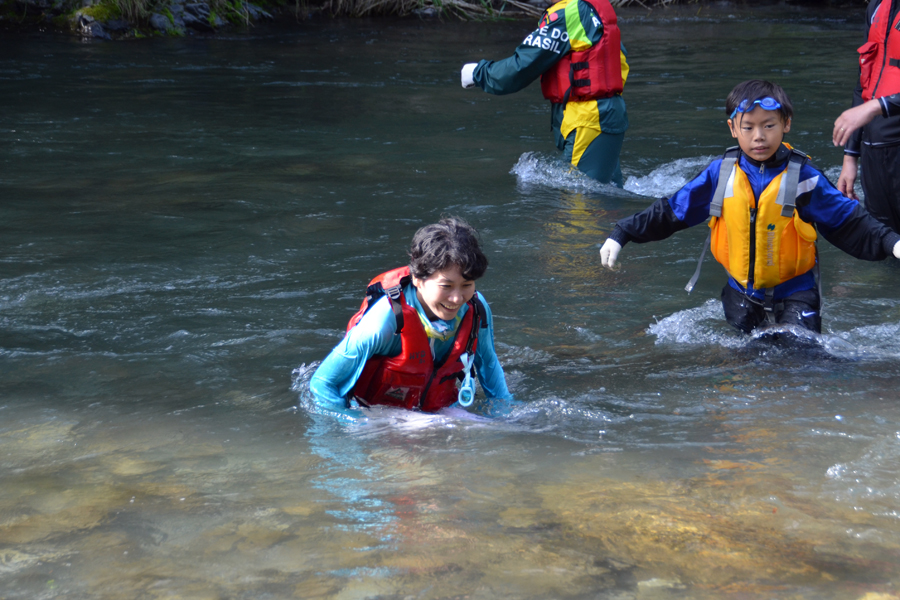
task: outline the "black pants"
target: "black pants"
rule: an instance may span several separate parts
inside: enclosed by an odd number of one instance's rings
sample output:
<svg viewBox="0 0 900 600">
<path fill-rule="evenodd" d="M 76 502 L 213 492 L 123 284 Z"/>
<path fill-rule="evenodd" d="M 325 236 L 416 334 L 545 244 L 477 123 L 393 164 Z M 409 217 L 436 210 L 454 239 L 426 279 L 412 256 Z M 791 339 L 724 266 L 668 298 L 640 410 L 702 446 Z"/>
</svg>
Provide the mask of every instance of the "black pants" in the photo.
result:
<svg viewBox="0 0 900 600">
<path fill-rule="evenodd" d="M 774 312 L 776 323 L 783 324 L 796 325 L 820 333 L 821 329 L 820 300 L 818 291 L 814 289 L 797 292 L 775 303 Z M 767 323 L 766 311 L 761 301 L 752 300 L 745 295 L 726 284 L 722 291 L 721 297 L 727 322 L 745 333 L 749 333 L 754 329 Z"/>
<path fill-rule="evenodd" d="M 865 207 L 875 218 L 895 231 L 900 232 L 900 145 L 885 147 L 875 147 L 863 145 L 861 154 L 860 165 L 862 173 L 861 181 L 865 197 Z"/>
</svg>

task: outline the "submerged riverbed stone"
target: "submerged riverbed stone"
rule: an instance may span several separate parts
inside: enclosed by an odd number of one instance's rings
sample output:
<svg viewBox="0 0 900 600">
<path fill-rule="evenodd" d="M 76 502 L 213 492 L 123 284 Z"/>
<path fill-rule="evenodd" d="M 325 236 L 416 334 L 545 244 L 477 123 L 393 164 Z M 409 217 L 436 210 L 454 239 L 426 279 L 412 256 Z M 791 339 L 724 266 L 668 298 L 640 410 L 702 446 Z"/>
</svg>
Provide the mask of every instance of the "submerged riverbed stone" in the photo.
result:
<svg viewBox="0 0 900 600">
<path fill-rule="evenodd" d="M 644 589 L 676 589 L 683 584 L 706 589 L 755 594 L 770 593 L 773 580 L 808 585 L 832 581 L 832 569 L 858 571 L 878 580 L 888 577 L 890 565 L 882 564 L 873 556 L 865 556 L 864 548 L 836 547 L 827 543 L 832 537 L 831 522 L 852 522 L 855 514 L 828 514 L 789 497 L 789 482 L 774 479 L 759 467 L 736 468 L 732 467 L 697 480 L 637 482 L 605 481 L 573 475 L 562 484 L 543 486 L 536 491 L 544 497 L 543 504 L 584 547 L 635 565 L 635 574 Z M 768 500 L 777 489 L 781 499 L 776 506 Z"/>
<path fill-rule="evenodd" d="M 14 549 L 5 549 L 0 551 L 0 575 L 6 575 L 20 571 L 34 566 L 46 561 L 54 560 L 60 557 L 60 553 L 50 552 L 40 552 L 22 551 Z"/>
</svg>

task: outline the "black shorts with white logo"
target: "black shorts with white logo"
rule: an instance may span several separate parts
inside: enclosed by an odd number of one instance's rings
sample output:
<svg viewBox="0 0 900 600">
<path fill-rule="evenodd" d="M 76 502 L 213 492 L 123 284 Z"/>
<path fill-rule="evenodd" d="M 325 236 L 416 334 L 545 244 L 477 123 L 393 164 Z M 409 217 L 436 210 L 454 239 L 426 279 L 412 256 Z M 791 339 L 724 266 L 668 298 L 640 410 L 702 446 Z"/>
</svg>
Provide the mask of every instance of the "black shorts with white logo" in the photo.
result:
<svg viewBox="0 0 900 600">
<path fill-rule="evenodd" d="M 774 306 L 774 316 L 776 324 L 796 325 L 821 334 L 820 298 L 817 289 L 811 289 L 798 292 L 776 302 Z M 748 297 L 726 283 L 721 296 L 726 321 L 748 335 L 753 330 L 767 323 L 766 312 L 762 302 Z"/>
</svg>

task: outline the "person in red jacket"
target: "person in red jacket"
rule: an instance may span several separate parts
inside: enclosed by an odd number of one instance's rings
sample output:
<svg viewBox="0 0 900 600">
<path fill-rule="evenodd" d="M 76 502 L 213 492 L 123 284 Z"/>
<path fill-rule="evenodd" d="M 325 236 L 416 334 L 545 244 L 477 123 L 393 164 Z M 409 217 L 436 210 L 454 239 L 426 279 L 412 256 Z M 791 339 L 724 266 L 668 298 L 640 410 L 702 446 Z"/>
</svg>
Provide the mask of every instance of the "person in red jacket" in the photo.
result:
<svg viewBox="0 0 900 600">
<path fill-rule="evenodd" d="M 492 315 L 487 302 L 475 288 L 475 281 L 485 273 L 488 262 L 480 248 L 475 230 L 461 219 L 450 217 L 418 230 L 410 244 L 410 265 L 386 272 L 373 279 L 360 309 L 349 322 L 347 334 L 319 366 L 310 382 L 310 390 L 319 409 L 352 417 L 362 416 L 358 407 L 385 405 L 432 413 L 458 402 L 468 406 L 474 395 L 473 370 L 487 397 L 493 400 L 487 411 L 490 416 L 507 413 L 513 402 L 494 348 Z"/>
<path fill-rule="evenodd" d="M 900 0 L 873 0 L 868 4 L 866 41 L 859 49 L 860 78 L 855 90 L 851 108 L 843 112 L 834 123 L 833 140 L 835 145 L 844 147 L 843 165 L 837 186 L 846 196 L 857 199 L 854 188 L 858 172 L 862 170 L 862 186 L 867 210 L 880 221 L 895 231 L 900 231 L 900 29 Z"/>
<path fill-rule="evenodd" d="M 626 108 L 622 93 L 629 69 L 614 10 L 608 0 L 560 0 L 546 10 L 536 30 L 526 37 L 511 56 L 500 61 L 486 60 L 464 65 L 461 71 L 461 83 L 464 88 L 479 87 L 486 92 L 497 95 L 509 94 L 522 90 L 540 76 L 542 93 L 551 103 L 551 126 L 557 146 L 570 163 L 591 178 L 622 187 L 623 183 L 619 157 L 628 123 Z"/>
</svg>

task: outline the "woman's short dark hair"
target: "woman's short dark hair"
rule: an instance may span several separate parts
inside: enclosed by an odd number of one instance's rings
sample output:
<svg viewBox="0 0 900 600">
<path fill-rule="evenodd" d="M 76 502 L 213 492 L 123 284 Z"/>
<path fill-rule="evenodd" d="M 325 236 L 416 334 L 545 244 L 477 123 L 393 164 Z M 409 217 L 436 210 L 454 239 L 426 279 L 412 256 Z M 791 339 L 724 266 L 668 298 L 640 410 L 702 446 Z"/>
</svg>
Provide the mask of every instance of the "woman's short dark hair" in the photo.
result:
<svg viewBox="0 0 900 600">
<path fill-rule="evenodd" d="M 782 106 L 777 110 L 785 123 L 794 116 L 791 101 L 781 86 L 764 80 L 748 80 L 737 85 L 727 97 L 725 110 L 729 118 L 738 106 L 746 99 L 749 103 L 767 97 L 772 97 Z"/>
<path fill-rule="evenodd" d="M 466 280 L 476 280 L 484 274 L 488 265 L 488 260 L 481 250 L 476 230 L 462 219 L 455 217 L 444 217 L 437 223 L 422 227 L 414 235 L 409 251 L 411 274 L 420 279 L 426 279 L 439 272 L 456 265 Z"/>
</svg>

